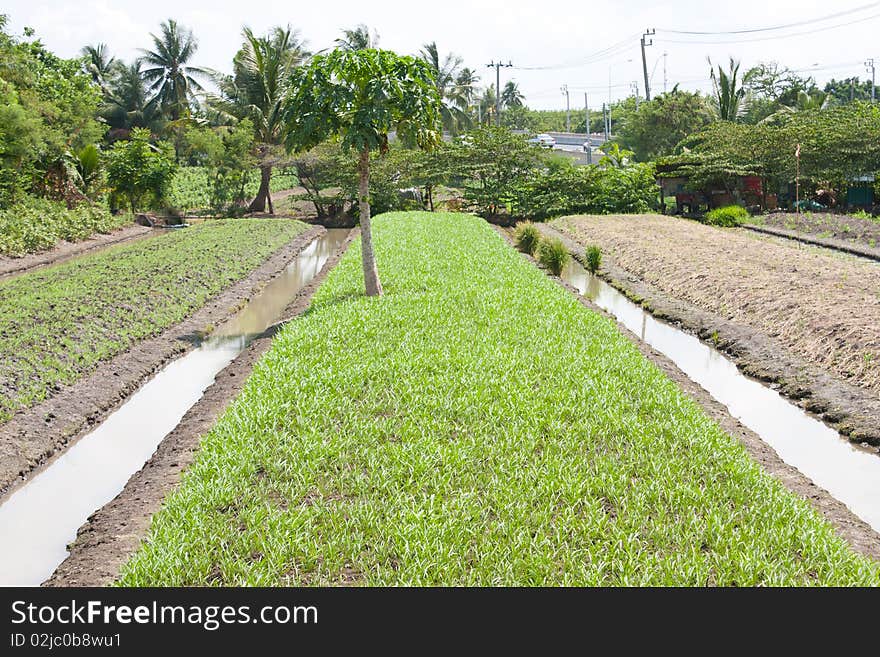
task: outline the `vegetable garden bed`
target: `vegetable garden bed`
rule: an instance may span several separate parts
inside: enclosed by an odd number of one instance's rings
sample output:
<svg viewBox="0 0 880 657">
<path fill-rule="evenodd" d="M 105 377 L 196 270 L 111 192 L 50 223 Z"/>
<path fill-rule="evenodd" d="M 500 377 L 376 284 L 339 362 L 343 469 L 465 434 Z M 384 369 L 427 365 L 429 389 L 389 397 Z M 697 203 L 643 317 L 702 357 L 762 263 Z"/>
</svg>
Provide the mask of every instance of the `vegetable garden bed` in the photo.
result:
<svg viewBox="0 0 880 657">
<path fill-rule="evenodd" d="M 277 584 L 528 584 L 878 584 L 878 565 L 854 553 L 812 507 L 765 472 L 686 395 L 617 331 L 613 321 L 590 310 L 511 249 L 484 221 L 465 215 L 402 213 L 380 217 L 374 225 L 378 262 L 386 294 L 377 300 L 364 297 L 359 248 L 351 248 L 314 298 L 311 310 L 281 331 L 240 395 L 205 437 L 195 463 L 155 517 L 147 541 L 122 571 L 121 585 Z"/>
</svg>

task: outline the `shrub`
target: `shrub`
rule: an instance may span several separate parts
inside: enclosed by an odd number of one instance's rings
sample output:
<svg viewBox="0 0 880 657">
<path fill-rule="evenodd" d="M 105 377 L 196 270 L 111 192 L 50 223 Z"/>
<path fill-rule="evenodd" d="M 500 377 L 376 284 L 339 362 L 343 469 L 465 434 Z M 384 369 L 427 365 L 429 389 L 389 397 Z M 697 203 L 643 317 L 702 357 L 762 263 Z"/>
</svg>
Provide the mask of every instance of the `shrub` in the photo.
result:
<svg viewBox="0 0 880 657">
<path fill-rule="evenodd" d="M 519 223 L 516 228 L 514 235 L 517 248 L 521 251 L 530 255 L 534 255 L 540 241 L 540 234 L 536 226 L 532 222 L 528 221 Z"/>
<path fill-rule="evenodd" d="M 538 247 L 538 260 L 543 265 L 554 275 L 559 276 L 562 272 L 569 260 L 570 255 L 564 244 L 559 239 L 553 239 L 549 240 L 542 240 Z"/>
<path fill-rule="evenodd" d="M 112 216 L 105 207 L 96 204 L 84 203 L 70 210 L 61 202 L 26 196 L 23 201 L 0 211 L 0 254 L 10 256 L 19 256 L 48 249 L 54 246 L 59 240 L 78 241 L 97 233 L 106 233 L 130 221 L 130 215 Z"/>
<path fill-rule="evenodd" d="M 602 255 L 600 247 L 595 245 L 589 245 L 586 250 L 586 267 L 593 275 L 598 271 L 601 265 Z"/>
<path fill-rule="evenodd" d="M 748 212 L 743 207 L 735 205 L 731 205 L 712 210 L 707 213 L 704 220 L 705 224 L 722 227 L 732 227 L 741 225 L 749 216 Z"/>
</svg>

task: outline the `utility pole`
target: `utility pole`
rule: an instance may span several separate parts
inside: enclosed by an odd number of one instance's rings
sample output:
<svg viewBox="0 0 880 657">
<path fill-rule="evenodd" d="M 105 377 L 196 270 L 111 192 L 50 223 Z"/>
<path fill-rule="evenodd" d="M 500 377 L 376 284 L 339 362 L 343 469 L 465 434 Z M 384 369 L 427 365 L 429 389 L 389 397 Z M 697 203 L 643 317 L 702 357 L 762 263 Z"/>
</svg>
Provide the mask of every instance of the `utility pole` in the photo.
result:
<svg viewBox="0 0 880 657">
<path fill-rule="evenodd" d="M 590 120 L 590 114 L 588 102 L 588 96 L 586 92 L 584 94 L 586 122 L 586 133 L 587 137 L 586 144 L 587 163 L 592 165 L 592 150 Z"/>
<path fill-rule="evenodd" d="M 875 62 L 874 58 L 869 58 L 865 63 L 867 69 L 871 74 L 871 80 L 872 84 L 871 91 L 871 103 L 875 102 L 875 91 L 876 87 L 875 80 Z"/>
<path fill-rule="evenodd" d="M 641 43 L 641 53 L 642 57 L 644 78 L 646 94 L 646 100 L 650 102 L 651 98 L 648 73 L 647 69 L 646 54 L 645 50 L 646 46 L 654 45 L 652 39 L 646 42 L 646 37 L 653 36 L 656 31 L 652 28 L 646 31 L 641 38 L 640 45 Z"/>
<path fill-rule="evenodd" d="M 566 98 L 566 132 L 570 132 L 570 105 L 569 92 L 567 84 L 563 84 L 561 88 L 561 92 Z"/>
<path fill-rule="evenodd" d="M 496 72 L 496 89 L 495 110 L 496 118 L 495 116 L 496 126 L 500 126 L 501 99 L 500 78 L 500 67 L 512 67 L 512 62 L 509 60 L 507 64 L 503 64 L 500 59 L 497 63 L 493 60 L 490 64 L 486 64 L 488 68 L 495 68 Z"/>
<path fill-rule="evenodd" d="M 663 86 L 664 94 L 667 93 L 667 60 L 668 52 L 664 51 L 663 56 Z"/>
<path fill-rule="evenodd" d="M 610 106 L 606 106 L 606 103 L 603 103 L 604 134 L 605 142 L 609 141 L 610 135 Z"/>
</svg>

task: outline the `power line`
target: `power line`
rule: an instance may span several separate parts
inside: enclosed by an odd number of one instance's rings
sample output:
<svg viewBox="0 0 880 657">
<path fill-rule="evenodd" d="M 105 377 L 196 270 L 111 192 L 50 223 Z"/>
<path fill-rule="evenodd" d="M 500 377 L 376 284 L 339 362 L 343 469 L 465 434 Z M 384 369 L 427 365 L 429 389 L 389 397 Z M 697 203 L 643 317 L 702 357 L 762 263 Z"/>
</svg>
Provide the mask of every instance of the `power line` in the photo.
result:
<svg viewBox="0 0 880 657">
<path fill-rule="evenodd" d="M 750 43 L 764 41 L 788 39 L 788 38 L 813 34 L 868 21 L 880 17 L 880 13 L 850 21 L 830 26 L 800 32 L 749 39 L 726 40 L 722 41 L 714 40 L 707 41 L 667 39 L 660 36 L 657 40 L 667 43 L 672 43 L 694 45 L 720 45 Z"/>
<path fill-rule="evenodd" d="M 678 34 L 689 35 L 726 35 L 743 34 L 781 30 L 821 22 L 860 12 L 869 9 L 880 6 L 880 1 L 878 1 L 847 10 L 838 12 L 817 18 L 804 20 L 791 23 L 765 27 L 736 30 L 722 31 L 694 31 L 662 29 L 661 31 Z"/>
<path fill-rule="evenodd" d="M 640 36 L 640 32 L 626 37 L 620 41 L 607 47 L 588 54 L 585 58 L 574 61 L 574 60 L 560 64 L 541 66 L 515 66 L 517 70 L 539 71 L 572 68 L 602 61 L 611 57 L 613 57 L 627 49 Z"/>
</svg>

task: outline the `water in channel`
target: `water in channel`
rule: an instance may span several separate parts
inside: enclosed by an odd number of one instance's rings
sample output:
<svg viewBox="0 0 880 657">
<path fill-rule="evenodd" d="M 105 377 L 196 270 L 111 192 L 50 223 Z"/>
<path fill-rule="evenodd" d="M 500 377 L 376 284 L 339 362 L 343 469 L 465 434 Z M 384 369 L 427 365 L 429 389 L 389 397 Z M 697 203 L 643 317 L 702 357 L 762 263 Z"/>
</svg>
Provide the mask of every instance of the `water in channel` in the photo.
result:
<svg viewBox="0 0 880 657">
<path fill-rule="evenodd" d="M 193 350 L 167 365 L 94 430 L 75 443 L 43 469 L 6 497 L 0 505 L 0 585 L 40 585 L 68 555 L 66 547 L 90 515 L 117 495 L 129 479 L 150 458 L 161 441 L 173 429 L 213 382 L 216 374 L 229 364 L 257 335 L 281 318 L 280 314 L 302 288 L 314 278 L 331 255 L 342 245 L 349 231 L 336 228 L 315 240 L 233 318 Z"/>
<path fill-rule="evenodd" d="M 819 420 L 811 416 L 773 390 L 742 374 L 733 362 L 692 335 L 654 318 L 610 285 L 590 274 L 577 262 L 571 261 L 561 277 L 598 306 L 612 315 L 645 342 L 669 358 L 692 380 L 701 386 L 715 399 L 726 406 L 730 413 L 769 444 L 785 462 L 796 468 L 843 503 L 876 531 L 880 531 L 880 457 L 850 442 Z"/>
</svg>

